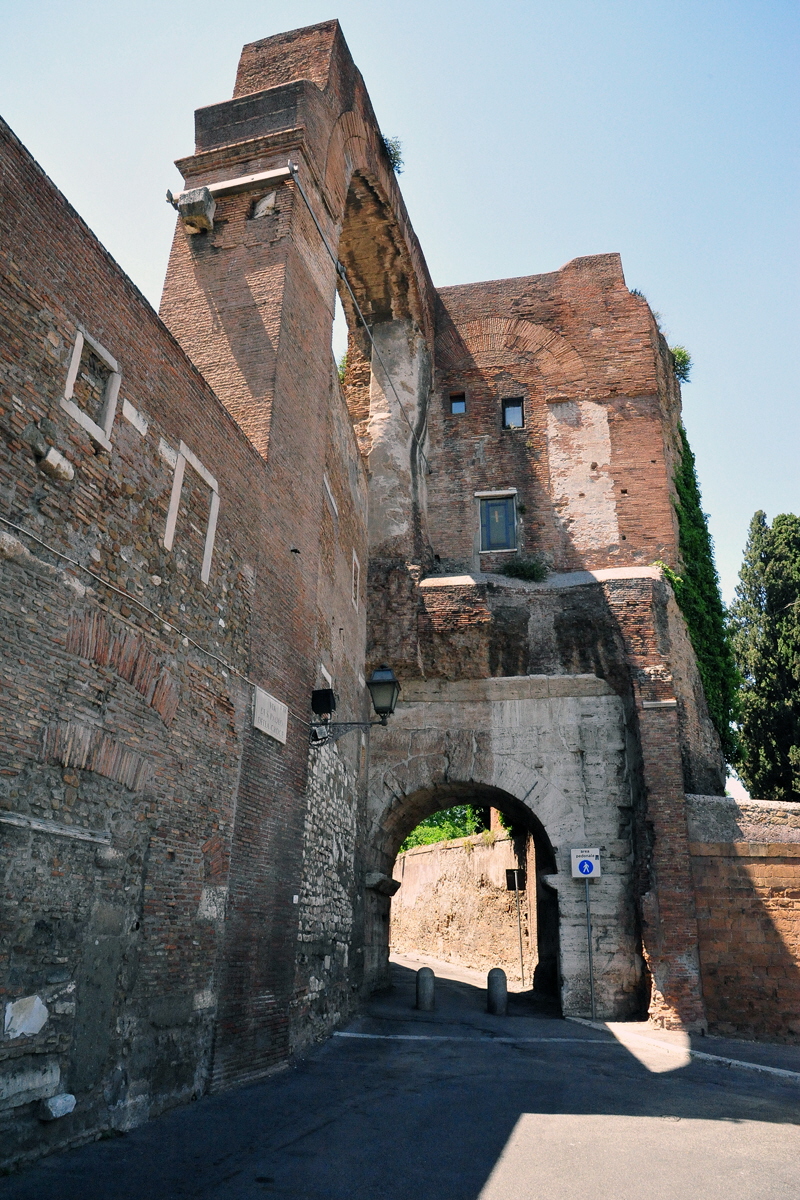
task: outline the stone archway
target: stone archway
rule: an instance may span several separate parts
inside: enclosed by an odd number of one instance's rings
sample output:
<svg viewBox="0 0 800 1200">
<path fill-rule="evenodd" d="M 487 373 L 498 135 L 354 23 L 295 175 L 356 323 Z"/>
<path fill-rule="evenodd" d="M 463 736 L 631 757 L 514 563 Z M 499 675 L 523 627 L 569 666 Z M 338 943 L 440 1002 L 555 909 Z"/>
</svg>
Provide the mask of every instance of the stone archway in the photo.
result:
<svg viewBox="0 0 800 1200">
<path fill-rule="evenodd" d="M 530 828 L 541 846 L 542 880 L 558 894 L 558 971 L 564 1015 L 585 1015 L 590 1007 L 583 889 L 570 876 L 570 848 L 578 845 L 601 846 L 605 871 L 593 894 L 595 973 L 598 1015 L 608 1020 L 634 1016 L 640 1005 L 641 958 L 637 948 L 634 904 L 632 849 L 628 824 L 631 802 L 625 746 L 625 721 L 622 701 L 605 682 L 593 675 L 512 677 L 449 682 L 416 680 L 407 682 L 391 726 L 374 737 L 371 761 L 365 862 L 368 870 L 389 874 L 404 835 L 427 814 L 477 794 Z M 388 899 L 370 891 L 365 908 L 365 982 L 379 987 L 386 979 Z"/>
<path fill-rule="evenodd" d="M 528 899 L 533 909 L 536 944 L 536 968 L 533 986 L 542 997 L 558 999 L 560 995 L 559 910 L 558 893 L 549 879 L 558 872 L 552 843 L 542 823 L 530 807 L 502 790 L 482 784 L 459 781 L 449 781 L 423 789 L 407 797 L 404 804 L 394 807 L 385 825 L 386 847 L 398 847 L 417 824 L 434 813 L 458 804 L 469 804 L 498 810 L 513 822 L 516 860 L 527 870 Z M 387 927 L 385 897 L 378 892 L 372 900 L 372 926 L 376 959 L 380 956 L 384 935 Z M 529 852 L 529 837 L 533 853 Z"/>
</svg>

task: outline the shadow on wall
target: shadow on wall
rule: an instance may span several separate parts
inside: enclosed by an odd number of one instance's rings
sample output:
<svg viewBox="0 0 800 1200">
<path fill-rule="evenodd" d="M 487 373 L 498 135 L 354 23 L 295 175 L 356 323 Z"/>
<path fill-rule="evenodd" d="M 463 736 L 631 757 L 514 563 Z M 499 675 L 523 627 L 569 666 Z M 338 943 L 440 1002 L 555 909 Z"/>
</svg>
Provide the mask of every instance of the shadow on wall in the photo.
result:
<svg viewBox="0 0 800 1200">
<path fill-rule="evenodd" d="M 759 1038 L 798 1043 L 800 1038 L 800 845 L 781 845 L 737 843 L 691 845 L 704 996 L 711 1032 L 747 1038 Z"/>
</svg>

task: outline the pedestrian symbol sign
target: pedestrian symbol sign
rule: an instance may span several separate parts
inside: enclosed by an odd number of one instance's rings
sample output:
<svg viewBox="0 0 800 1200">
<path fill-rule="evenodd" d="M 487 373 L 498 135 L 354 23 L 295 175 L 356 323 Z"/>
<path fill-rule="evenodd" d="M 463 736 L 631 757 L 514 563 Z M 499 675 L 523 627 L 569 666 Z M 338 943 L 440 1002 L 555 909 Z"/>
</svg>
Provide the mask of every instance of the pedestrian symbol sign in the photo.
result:
<svg viewBox="0 0 800 1200">
<path fill-rule="evenodd" d="M 587 849 L 581 848 L 571 850 L 572 878 L 597 878 L 601 876 L 600 853 L 599 847 Z"/>
</svg>

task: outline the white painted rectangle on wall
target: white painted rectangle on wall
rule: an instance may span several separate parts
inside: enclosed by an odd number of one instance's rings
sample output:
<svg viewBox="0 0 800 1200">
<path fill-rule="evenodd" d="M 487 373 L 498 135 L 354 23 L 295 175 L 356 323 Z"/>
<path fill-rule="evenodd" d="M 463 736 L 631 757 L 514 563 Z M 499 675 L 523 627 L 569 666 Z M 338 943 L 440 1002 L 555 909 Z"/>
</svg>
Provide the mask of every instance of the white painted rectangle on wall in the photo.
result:
<svg viewBox="0 0 800 1200">
<path fill-rule="evenodd" d="M 283 744 L 287 742 L 288 707 L 257 686 L 255 692 L 253 719 L 254 727 Z"/>
</svg>

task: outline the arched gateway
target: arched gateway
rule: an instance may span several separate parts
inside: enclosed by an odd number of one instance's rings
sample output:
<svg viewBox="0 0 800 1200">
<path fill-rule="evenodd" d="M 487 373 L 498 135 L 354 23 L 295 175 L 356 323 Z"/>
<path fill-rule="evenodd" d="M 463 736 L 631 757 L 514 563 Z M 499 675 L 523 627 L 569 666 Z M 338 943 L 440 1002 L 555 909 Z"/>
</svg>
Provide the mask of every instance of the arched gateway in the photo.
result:
<svg viewBox="0 0 800 1200">
<path fill-rule="evenodd" d="M 333 678 L 342 718 L 364 715 L 363 674 L 379 662 L 392 663 L 404 686 L 393 725 L 373 734 L 369 757 L 355 736 L 294 765 L 308 776 L 301 862 L 284 849 L 283 869 L 298 878 L 299 957 L 294 976 L 294 1039 L 301 1042 L 342 1017 L 356 992 L 385 978 L 387 901 L 363 884 L 372 871 L 388 871 L 410 810 L 442 784 L 499 789 L 543 826 L 554 850 L 547 883 L 558 892 L 563 1010 L 587 1011 L 582 896 L 567 874 L 568 850 L 587 841 L 602 847 L 606 868 L 596 899 L 600 1011 L 629 1016 L 640 1004 L 644 961 L 652 1014 L 669 1023 L 704 1024 L 683 792 L 718 792 L 722 762 L 682 618 L 654 560 L 679 567 L 673 476 L 678 454 L 680 398 L 667 350 L 644 300 L 628 291 L 616 254 L 579 259 L 548 275 L 434 290 L 367 94 L 335 21 L 245 46 L 232 100 L 197 111 L 197 152 L 180 163 L 190 200 L 215 198 L 209 234 L 193 236 L 191 212 L 177 231 L 161 310 L 166 322 L 265 460 L 273 501 L 265 526 L 275 545 L 266 557 L 262 663 L 270 661 L 270 630 L 285 630 L 297 659 L 296 704 Z M 225 948 L 236 988 L 227 1027 L 242 1023 L 249 1002 L 236 974 L 238 956 L 253 957 L 252 926 L 233 916 Z M 231 894 L 251 896 L 263 849 L 248 833 L 233 855 Z M 348 353 L 342 388 L 331 363 L 330 336 L 336 290 L 349 320 Z M 241 1037 L 228 1051 L 218 1039 L 215 1068 L 223 1080 L 254 1052 Z M 287 994 L 267 958 L 252 988 Z M 501 574 L 510 562 L 532 567 L 531 582 Z M 268 605 L 285 591 L 292 582 L 292 608 Z"/>
<path fill-rule="evenodd" d="M 610 687 L 594 675 L 536 676 L 451 682 L 409 682 L 390 731 L 373 750 L 369 802 L 369 867 L 389 875 L 402 838 L 423 818 L 438 809 L 466 801 L 500 808 L 532 834 L 536 850 L 540 948 L 559 987 L 563 1012 L 582 1015 L 590 1009 L 584 890 L 565 870 L 571 846 L 602 845 L 604 874 L 594 891 L 595 968 L 598 1011 L 608 1018 L 629 1016 L 640 1008 L 642 962 L 637 942 L 632 880 L 631 790 L 626 759 L 623 704 Z M 374 891 L 367 909 L 366 965 L 369 984 L 376 985 L 385 981 L 387 966 L 388 898 Z"/>
</svg>

